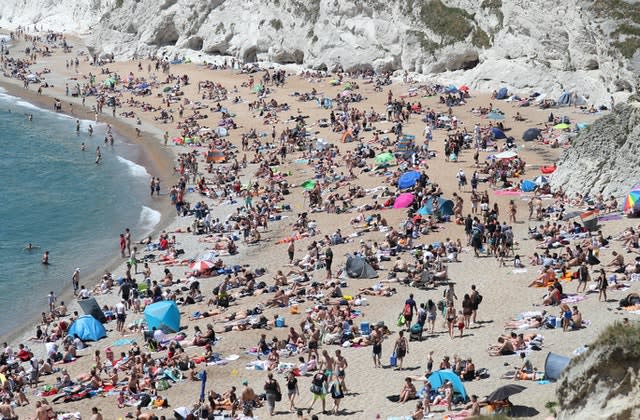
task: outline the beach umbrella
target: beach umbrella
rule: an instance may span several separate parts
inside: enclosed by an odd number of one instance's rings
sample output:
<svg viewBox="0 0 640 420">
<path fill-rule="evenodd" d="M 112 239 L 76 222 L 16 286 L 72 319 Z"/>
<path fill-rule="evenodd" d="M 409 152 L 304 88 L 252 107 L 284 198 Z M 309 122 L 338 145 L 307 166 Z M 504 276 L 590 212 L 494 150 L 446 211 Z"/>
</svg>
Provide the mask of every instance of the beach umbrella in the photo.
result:
<svg viewBox="0 0 640 420">
<path fill-rule="evenodd" d="M 541 186 L 549 184 L 549 178 L 545 176 L 541 175 L 534 178 L 533 181 L 536 185 Z"/>
<path fill-rule="evenodd" d="M 487 114 L 487 119 L 492 120 L 504 120 L 505 118 L 506 117 L 502 114 L 494 111 L 492 111 Z"/>
<path fill-rule="evenodd" d="M 535 190 L 536 189 L 536 185 L 535 182 L 528 180 L 522 180 L 520 184 L 520 190 L 524 192 L 530 192 Z"/>
<path fill-rule="evenodd" d="M 466 85 L 463 85 L 459 87 L 458 90 L 464 92 L 468 92 L 470 88 Z"/>
<path fill-rule="evenodd" d="M 559 123 L 561 124 L 556 124 L 553 128 L 555 129 L 562 130 L 570 128 L 570 124 L 566 123 Z"/>
<path fill-rule="evenodd" d="M 205 272 L 213 268 L 214 264 L 210 261 L 206 260 L 199 260 L 190 265 L 190 269 L 195 272 L 199 272 L 200 273 Z"/>
<path fill-rule="evenodd" d="M 626 197 L 623 210 L 625 213 L 635 208 L 640 205 L 639 203 L 640 199 L 640 185 L 639 185 L 632 188 L 632 189 Z"/>
<path fill-rule="evenodd" d="M 376 156 L 375 161 L 378 164 L 386 164 L 391 162 L 395 160 L 395 158 L 393 154 L 389 152 L 385 152 Z"/>
<path fill-rule="evenodd" d="M 221 137 L 224 137 L 228 135 L 228 131 L 225 127 L 219 126 L 220 127 L 216 127 L 215 130 L 214 130 L 217 135 Z"/>
<path fill-rule="evenodd" d="M 403 189 L 409 188 L 414 186 L 420 178 L 421 176 L 420 172 L 416 171 L 408 171 L 401 175 L 398 181 L 398 188 Z"/>
<path fill-rule="evenodd" d="M 502 401 L 507 400 L 511 396 L 519 393 L 526 389 L 526 387 L 520 385 L 514 384 L 509 384 L 500 387 L 491 393 L 487 398 L 487 402 Z"/>
<path fill-rule="evenodd" d="M 443 121 L 450 121 L 451 119 L 451 118 L 445 115 L 443 115 L 438 117 L 438 120 Z"/>
<path fill-rule="evenodd" d="M 448 93 L 457 93 L 458 91 L 458 90 L 455 85 L 450 85 L 444 90 Z"/>
<path fill-rule="evenodd" d="M 306 190 L 312 190 L 316 187 L 317 183 L 315 180 L 307 180 L 301 184 L 302 188 Z"/>
<path fill-rule="evenodd" d="M 498 159 L 512 159 L 516 157 L 517 157 L 517 153 L 512 151 L 505 151 L 495 155 L 495 158 Z"/>
<path fill-rule="evenodd" d="M 201 383 L 200 397 L 199 399 L 200 403 L 205 401 L 205 392 L 206 388 L 207 374 L 205 370 L 203 370 L 200 375 Z"/>
<path fill-rule="evenodd" d="M 414 198 L 414 194 L 410 193 L 403 193 L 398 196 L 394 202 L 393 208 L 406 208 L 410 206 L 413 202 Z"/>
<path fill-rule="evenodd" d="M 503 131 L 496 127 L 492 127 L 491 132 L 494 138 L 497 139 L 505 139 L 506 137 L 505 133 Z"/>
<path fill-rule="evenodd" d="M 537 128 L 529 128 L 524 132 L 522 137 L 524 141 L 532 141 L 540 137 L 541 133 L 541 130 Z"/>
</svg>

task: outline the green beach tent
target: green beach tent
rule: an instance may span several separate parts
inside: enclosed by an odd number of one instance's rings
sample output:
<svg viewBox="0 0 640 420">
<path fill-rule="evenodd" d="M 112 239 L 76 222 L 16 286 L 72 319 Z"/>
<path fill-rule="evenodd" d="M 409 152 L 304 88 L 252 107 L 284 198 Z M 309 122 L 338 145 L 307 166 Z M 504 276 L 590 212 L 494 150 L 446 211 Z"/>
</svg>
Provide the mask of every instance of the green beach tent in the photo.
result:
<svg viewBox="0 0 640 420">
<path fill-rule="evenodd" d="M 375 162 L 378 164 L 388 164 L 394 161 L 395 159 L 394 155 L 393 154 L 389 152 L 384 152 L 386 153 L 382 153 L 377 156 L 376 155 Z"/>
</svg>

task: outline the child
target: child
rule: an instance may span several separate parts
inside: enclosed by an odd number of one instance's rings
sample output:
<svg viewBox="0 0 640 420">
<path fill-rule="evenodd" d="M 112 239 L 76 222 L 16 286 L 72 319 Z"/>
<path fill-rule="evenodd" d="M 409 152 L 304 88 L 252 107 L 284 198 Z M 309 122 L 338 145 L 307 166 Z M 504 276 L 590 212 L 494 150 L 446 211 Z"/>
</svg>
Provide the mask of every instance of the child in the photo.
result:
<svg viewBox="0 0 640 420">
<path fill-rule="evenodd" d="M 465 324 L 465 319 L 462 311 L 459 311 L 458 316 L 456 321 L 457 323 L 458 328 L 460 332 L 460 338 L 462 338 Z"/>
</svg>

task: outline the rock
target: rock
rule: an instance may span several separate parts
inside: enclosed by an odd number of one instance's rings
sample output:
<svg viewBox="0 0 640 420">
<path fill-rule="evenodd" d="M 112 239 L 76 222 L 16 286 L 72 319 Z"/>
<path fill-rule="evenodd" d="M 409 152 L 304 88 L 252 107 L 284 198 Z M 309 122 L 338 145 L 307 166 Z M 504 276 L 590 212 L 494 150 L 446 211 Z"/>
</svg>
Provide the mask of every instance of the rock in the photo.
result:
<svg viewBox="0 0 640 420">
<path fill-rule="evenodd" d="M 504 84 L 514 92 L 535 90 L 556 97 L 565 91 L 574 91 L 581 96 L 588 96 L 596 105 L 606 103 L 614 91 L 618 102 L 624 100 L 637 86 L 640 52 L 618 50 L 618 32 L 632 6 L 622 0 L 616 3 L 616 9 L 606 9 L 607 2 L 585 2 L 578 0 L 551 2 L 547 0 L 513 1 L 426 0 L 422 2 L 376 2 L 372 4 L 355 0 L 277 0 L 189 0 L 5 0 L 0 3 L 0 25 L 9 27 L 38 25 L 38 30 L 74 31 L 84 37 L 92 51 L 114 53 L 117 60 L 152 54 L 183 55 L 193 60 L 212 61 L 216 55 L 235 56 L 241 60 L 300 64 L 315 69 L 340 67 L 344 69 L 405 70 L 435 76 L 443 83 L 467 84 L 474 88 L 490 90 Z"/>
<path fill-rule="evenodd" d="M 640 401 L 637 397 L 640 384 L 640 326 L 635 322 L 628 326 L 618 323 L 607 328 L 594 343 L 590 345 L 587 351 L 573 359 L 563 373 L 557 385 L 557 394 L 559 402 L 559 411 L 556 420 L 587 419 L 626 420 L 640 417 Z"/>
<path fill-rule="evenodd" d="M 597 120 L 573 141 L 572 146 L 563 153 L 558 163 L 558 167 L 551 177 L 551 185 L 556 188 L 561 187 L 570 195 L 577 193 L 592 195 L 602 193 L 606 199 L 610 196 L 617 197 L 619 204 L 623 202 L 630 189 L 640 180 L 640 102 L 630 102 L 626 104 L 616 105 L 614 112 L 604 116 Z"/>
</svg>

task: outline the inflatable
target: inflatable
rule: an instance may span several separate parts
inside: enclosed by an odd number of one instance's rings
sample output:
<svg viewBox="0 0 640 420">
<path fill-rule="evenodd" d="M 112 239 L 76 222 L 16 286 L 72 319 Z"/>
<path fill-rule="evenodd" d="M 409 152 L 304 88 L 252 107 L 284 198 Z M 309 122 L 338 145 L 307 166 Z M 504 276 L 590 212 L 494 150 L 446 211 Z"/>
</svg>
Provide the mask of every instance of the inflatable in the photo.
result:
<svg viewBox="0 0 640 420">
<path fill-rule="evenodd" d="M 543 174 L 549 174 L 553 173 L 556 169 L 557 168 L 555 165 L 552 165 L 548 166 L 542 166 L 541 169 L 540 169 Z"/>
</svg>

